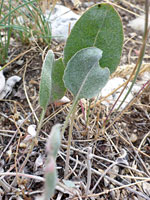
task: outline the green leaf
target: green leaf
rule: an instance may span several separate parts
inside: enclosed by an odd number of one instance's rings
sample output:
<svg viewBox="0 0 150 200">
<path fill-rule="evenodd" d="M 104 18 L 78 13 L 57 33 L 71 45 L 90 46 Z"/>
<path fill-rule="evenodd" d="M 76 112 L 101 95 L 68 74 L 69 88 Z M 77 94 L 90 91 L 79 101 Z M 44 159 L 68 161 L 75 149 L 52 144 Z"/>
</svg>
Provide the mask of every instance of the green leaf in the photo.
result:
<svg viewBox="0 0 150 200">
<path fill-rule="evenodd" d="M 64 64 L 62 60 L 62 58 L 59 59 L 54 62 L 54 65 L 52 69 L 52 95 L 51 93 L 52 98 L 51 101 L 55 101 L 61 99 L 63 97 L 66 90 L 66 87 L 65 89 L 63 80 L 64 68 Z"/>
<path fill-rule="evenodd" d="M 45 187 L 44 196 L 44 200 L 48 200 L 53 196 L 55 189 L 57 181 L 57 175 L 56 164 L 56 160 L 57 154 L 61 144 L 61 136 L 60 129 L 62 126 L 61 124 L 57 124 L 53 126 L 49 137 L 48 139 L 46 148 L 48 156 L 47 155 L 47 160 L 45 168 Z"/>
<path fill-rule="evenodd" d="M 40 106 L 45 110 L 46 110 L 46 108 L 50 100 L 52 84 L 52 77 L 51 79 L 52 73 L 52 69 L 54 62 L 54 55 L 52 51 L 50 49 L 46 55 L 45 59 L 43 63 L 42 70 L 40 86 L 40 90 L 39 97 Z"/>
<path fill-rule="evenodd" d="M 57 181 L 57 173 L 55 159 L 52 157 L 50 157 L 50 158 L 46 165 L 45 170 L 45 185 L 44 196 L 44 200 L 49 200 L 54 194 L 55 189 Z"/>
<path fill-rule="evenodd" d="M 86 98 L 91 98 L 97 95 L 103 87 L 104 87 L 108 80 L 110 73 L 108 68 L 104 68 L 104 69 L 99 66 L 99 61 L 102 56 L 102 51 L 99 49 L 94 47 L 90 47 L 81 50 L 76 53 L 69 61 L 66 67 L 64 74 L 64 81 L 66 88 L 68 88 L 73 94 L 77 99 Z"/>
<path fill-rule="evenodd" d="M 47 143 L 47 150 L 48 154 L 54 156 L 52 157 L 56 159 L 61 143 L 61 134 L 60 130 L 62 126 L 61 124 L 57 124 L 53 126 L 49 137 Z"/>
<path fill-rule="evenodd" d="M 101 60 L 100 61 L 100 66 L 104 68 L 104 67 L 108 67 L 110 71 L 110 73 L 114 72 L 119 64 L 122 50 L 123 42 L 123 32 L 122 23 L 119 15 L 115 9 L 110 4 L 102 3 L 103 4 L 98 4 L 92 7 L 85 12 L 80 18 L 74 26 L 67 40 L 66 45 L 64 51 L 64 60 L 65 66 L 66 66 L 68 62 L 75 53 L 80 50 L 87 47 L 96 47 L 102 50 L 103 52 L 103 56 Z"/>
</svg>

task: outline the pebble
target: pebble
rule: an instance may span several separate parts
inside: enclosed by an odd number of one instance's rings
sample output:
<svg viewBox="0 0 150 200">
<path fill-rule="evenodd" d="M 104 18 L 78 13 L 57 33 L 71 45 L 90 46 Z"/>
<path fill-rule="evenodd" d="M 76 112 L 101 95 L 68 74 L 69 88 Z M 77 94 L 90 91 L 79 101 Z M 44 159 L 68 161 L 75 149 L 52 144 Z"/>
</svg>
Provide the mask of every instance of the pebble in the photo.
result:
<svg viewBox="0 0 150 200">
<path fill-rule="evenodd" d="M 115 78 L 110 79 L 103 89 L 102 88 L 101 95 L 103 97 L 104 97 L 111 93 L 112 92 L 127 80 L 124 79 L 119 77 L 115 77 Z M 118 90 L 108 97 L 107 97 L 106 101 L 102 101 L 102 104 L 108 106 L 112 106 L 115 102 L 120 94 L 122 90 L 122 87 L 119 89 Z M 124 109 L 127 105 L 133 98 L 135 93 L 137 93 L 140 88 L 141 87 L 135 84 L 132 89 L 132 91 L 128 96 L 125 101 L 120 108 L 120 110 Z M 131 82 L 129 82 L 128 86 L 126 88 L 120 98 L 118 102 L 116 103 L 115 108 L 116 110 L 124 98 L 129 89 L 130 85 L 131 87 Z"/>
<path fill-rule="evenodd" d="M 3 74 L 3 71 L 1 69 L 0 73 L 0 94 L 2 92 L 5 86 L 5 78 Z M 1 65 L 0 67 L 1 68 Z"/>
<path fill-rule="evenodd" d="M 50 15 L 50 11 L 48 9 L 45 14 L 45 15 L 48 21 L 50 22 L 52 30 L 52 37 L 58 40 L 59 41 L 66 41 L 67 38 L 69 34 L 70 29 L 73 27 L 76 22 L 80 17 L 81 16 L 77 14 L 72 11 L 68 8 L 64 6 L 60 5 L 56 5 L 53 11 Z M 48 19 L 48 18 L 49 14 L 50 16 L 50 19 Z"/>
<path fill-rule="evenodd" d="M 86 9 L 87 8 L 94 5 L 94 2 L 84 2 L 83 5 Z"/>
<path fill-rule="evenodd" d="M 138 137 L 137 138 L 137 134 L 132 133 L 130 137 L 130 141 L 133 143 L 137 141 Z"/>
<path fill-rule="evenodd" d="M 142 16 L 135 18 L 137 19 L 132 20 L 128 23 L 128 27 L 129 26 L 136 31 L 138 31 L 142 33 L 144 33 L 145 19 L 145 15 L 142 15 Z M 149 20 L 149 25 L 147 26 L 150 26 L 150 22 Z M 149 17 L 150 19 L 150 14 Z"/>
<path fill-rule="evenodd" d="M 16 61 L 16 64 L 21 66 L 23 64 L 24 60 L 20 60 Z"/>
</svg>

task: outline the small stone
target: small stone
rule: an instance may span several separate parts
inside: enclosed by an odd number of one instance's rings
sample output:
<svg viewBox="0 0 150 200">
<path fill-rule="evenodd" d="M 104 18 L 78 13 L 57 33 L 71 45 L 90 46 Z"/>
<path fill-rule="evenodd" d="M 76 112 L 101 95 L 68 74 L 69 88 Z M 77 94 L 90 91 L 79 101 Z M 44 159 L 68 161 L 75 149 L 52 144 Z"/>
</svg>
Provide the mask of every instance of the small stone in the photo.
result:
<svg viewBox="0 0 150 200">
<path fill-rule="evenodd" d="M 19 146 L 21 148 L 26 148 L 28 146 L 23 142 L 21 142 Z"/>
<path fill-rule="evenodd" d="M 35 128 L 36 130 L 36 125 L 32 124 L 31 126 L 30 124 L 27 130 L 29 134 L 33 137 L 37 136 L 36 135 L 36 131 Z"/>
<path fill-rule="evenodd" d="M 136 33 L 132 32 L 133 33 L 129 33 L 129 36 L 133 37 L 137 35 Z"/>
<path fill-rule="evenodd" d="M 48 17 L 51 11 L 47 10 L 45 15 L 48 21 L 50 22 L 52 30 L 52 37 L 58 40 L 59 41 L 65 41 L 67 38 L 71 29 L 79 18 L 81 16 L 76 14 L 68 8 L 64 6 L 60 5 L 56 5 L 51 15 L 50 19 L 50 21 Z"/>
<path fill-rule="evenodd" d="M 84 2 L 83 6 L 86 8 L 94 5 L 94 2 Z"/>
<path fill-rule="evenodd" d="M 0 94 L 2 92 L 5 86 L 5 78 L 3 74 L 3 73 L 2 69 L 0 72 Z M 0 65 L 0 70 L 1 68 L 1 67 Z"/>
<path fill-rule="evenodd" d="M 116 165 L 114 166 L 113 167 L 111 170 L 110 169 L 108 173 L 109 173 L 111 178 L 116 178 L 116 177 L 119 172 L 119 167 Z"/>
<path fill-rule="evenodd" d="M 122 87 L 117 90 L 118 91 L 114 92 L 113 91 L 125 82 L 126 80 L 126 79 L 118 77 L 116 77 L 111 79 L 110 79 L 102 90 L 101 92 L 101 96 L 104 97 L 111 93 L 112 93 L 112 92 L 114 93 L 112 95 L 108 96 L 106 100 L 102 101 L 102 105 L 103 104 L 107 106 L 110 106 L 114 104 L 119 96 L 122 90 Z M 133 99 L 134 95 L 134 93 L 137 93 L 140 88 L 139 88 L 137 84 L 135 84 L 132 89 L 132 93 L 131 91 L 130 93 L 124 102 L 119 109 L 121 110 L 125 108 L 128 103 Z M 129 82 L 127 87 L 125 89 L 119 100 L 116 104 L 114 108 L 114 109 L 118 108 L 118 107 L 123 100 L 128 91 L 130 86 L 131 86 L 131 84 L 133 83 Z"/>
<path fill-rule="evenodd" d="M 55 102 L 54 103 L 56 107 L 58 107 L 65 104 L 70 102 L 70 99 L 68 97 L 64 96 L 61 98 L 61 99 Z"/>
<path fill-rule="evenodd" d="M 136 134 L 132 133 L 130 137 L 130 141 L 134 143 L 134 142 L 138 141 L 136 140 L 138 139 Z"/>
<path fill-rule="evenodd" d="M 145 24 L 144 21 L 145 23 L 145 16 L 143 15 L 139 17 L 138 17 L 135 19 L 129 22 L 128 25 L 129 26 L 136 31 L 138 31 L 142 33 L 144 32 L 144 28 Z M 150 21 L 148 25 L 150 26 Z"/>
<path fill-rule="evenodd" d="M 144 183 L 142 184 L 144 192 L 149 196 L 150 196 L 150 183 L 146 182 L 142 182 Z"/>
<path fill-rule="evenodd" d="M 16 63 L 16 64 L 21 66 L 22 65 L 24 61 L 22 60 L 18 60 Z"/>
</svg>

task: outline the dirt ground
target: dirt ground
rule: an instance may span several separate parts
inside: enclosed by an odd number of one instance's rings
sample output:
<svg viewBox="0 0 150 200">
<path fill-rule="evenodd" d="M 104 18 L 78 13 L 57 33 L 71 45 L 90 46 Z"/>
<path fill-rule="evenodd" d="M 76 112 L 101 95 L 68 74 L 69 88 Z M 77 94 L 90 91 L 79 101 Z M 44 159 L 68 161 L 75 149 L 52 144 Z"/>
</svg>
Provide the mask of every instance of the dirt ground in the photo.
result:
<svg viewBox="0 0 150 200">
<path fill-rule="evenodd" d="M 102 199 L 135 200 L 150 199 L 150 96 L 150 83 L 135 100 L 127 110 L 120 112 L 112 112 L 104 127 L 104 122 L 108 115 L 111 108 L 105 107 L 99 103 L 90 110 L 89 120 L 87 125 L 82 112 L 80 104 L 78 107 L 74 124 L 70 161 L 70 172 L 68 175 L 69 184 L 75 184 L 71 188 L 63 182 L 68 133 L 68 127 L 65 133 L 57 159 L 58 177 L 59 181 L 53 199 L 90 199 L 94 200 Z M 41 112 L 38 102 L 39 85 L 42 63 L 42 53 L 41 49 L 44 50 L 45 46 L 39 43 L 39 47 L 35 44 L 23 45 L 19 42 L 15 41 L 9 50 L 9 59 L 12 60 L 21 53 L 30 50 L 20 57 L 21 65 L 16 60 L 9 65 L 4 72 L 6 79 L 12 75 L 17 75 L 22 78 L 20 82 L 16 84 L 8 98 L 0 101 L 0 173 L 5 172 L 9 173 L 1 178 L 0 183 L 0 199 L 23 199 L 27 200 L 34 199 L 38 195 L 42 194 L 44 185 L 43 181 L 32 176 L 40 177 L 44 177 L 44 166 L 46 158 L 45 147 L 47 137 L 53 125 L 57 123 L 63 123 L 70 107 L 71 103 L 59 106 L 53 104 L 49 105 L 47 110 L 44 124 L 40 133 L 38 145 L 34 147 L 33 151 L 28 161 L 24 167 L 23 164 L 29 150 L 31 141 L 26 139 L 28 134 L 27 129 L 30 124 L 36 124 Z M 142 34 L 135 31 L 128 26 L 129 21 L 133 19 L 138 15 L 144 14 L 144 1 L 113 1 L 114 4 L 122 19 L 124 30 L 124 46 L 120 66 L 126 66 L 123 71 L 120 67 L 114 76 L 119 76 L 127 78 L 136 63 L 142 43 Z M 50 47 L 55 53 L 56 59 L 62 54 L 63 50 L 64 44 L 53 40 Z M 150 66 L 150 39 L 146 48 L 144 62 Z M 90 189 L 91 193 L 86 197 L 86 190 L 89 173 L 91 173 L 91 182 Z M 9 175 L 10 172 L 28 174 L 29 178 L 23 176 Z M 81 5 L 75 12 L 82 12 L 86 9 L 84 4 Z M 92 150 L 92 158 L 89 158 L 90 147 Z M 68 93 L 65 95 L 72 99 L 72 95 Z M 71 8 L 71 3 L 65 5 Z M 89 102 L 86 102 L 86 109 Z"/>
</svg>

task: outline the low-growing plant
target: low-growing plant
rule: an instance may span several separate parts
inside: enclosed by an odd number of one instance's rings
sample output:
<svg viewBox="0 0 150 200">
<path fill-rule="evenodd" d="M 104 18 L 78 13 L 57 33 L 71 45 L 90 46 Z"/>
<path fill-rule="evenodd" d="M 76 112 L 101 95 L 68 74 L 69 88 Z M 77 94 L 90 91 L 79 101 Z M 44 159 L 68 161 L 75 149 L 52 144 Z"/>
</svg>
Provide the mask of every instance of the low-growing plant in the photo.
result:
<svg viewBox="0 0 150 200">
<path fill-rule="evenodd" d="M 111 73 L 115 71 L 119 63 L 122 51 L 123 41 L 123 32 L 122 23 L 120 17 L 115 9 L 110 5 L 106 3 L 101 3 L 103 4 L 98 4 L 92 7 L 84 13 L 74 26 L 67 40 L 64 50 L 64 57 L 59 59 L 60 60 L 55 60 L 53 52 L 50 49 L 47 53 L 43 64 L 42 71 L 40 86 L 40 90 L 39 101 L 42 108 L 42 112 L 38 128 L 36 137 L 38 136 L 42 125 L 47 107 L 48 104 L 61 98 L 64 94 L 67 88 L 74 96 L 72 106 L 67 116 L 61 132 L 61 136 L 63 135 L 68 124 L 70 117 L 71 119 L 71 124 L 69 129 L 68 144 L 66 162 L 65 172 L 64 176 L 68 175 L 69 167 L 69 160 L 71 140 L 72 136 L 73 122 L 74 121 L 76 108 L 80 99 L 83 98 L 89 99 L 94 97 L 98 95 L 107 82 Z M 54 182 L 56 185 L 56 176 L 49 174 L 48 179 L 52 181 L 45 180 L 47 185 L 44 187 L 54 188 Z M 53 192 L 48 194 L 46 193 L 45 199 L 48 199 L 52 196 Z M 58 134 L 58 131 L 55 133 Z"/>
<path fill-rule="evenodd" d="M 53 51 L 49 50 L 46 55 L 43 63 L 41 77 L 39 97 L 39 103 L 42 109 L 41 115 L 35 136 L 34 134 L 30 150 L 23 164 L 25 164 L 28 160 L 35 144 L 37 144 L 37 140 L 41 129 L 48 104 L 54 102 L 64 96 L 66 89 L 67 89 L 73 94 L 73 102 L 69 112 L 63 125 L 57 124 L 53 126 L 50 134 L 46 148 L 46 151 L 48 155 L 45 170 L 45 187 L 44 194 L 41 199 L 48 200 L 53 196 L 57 181 L 56 158 L 61 143 L 61 139 L 71 118 L 71 121 L 69 129 L 68 143 L 65 169 L 64 176 L 66 178 L 69 171 L 69 160 L 71 141 L 72 137 L 73 123 L 74 122 L 76 109 L 78 102 L 81 98 L 89 99 L 98 95 L 107 82 L 110 76 L 116 69 L 119 63 L 121 55 L 123 43 L 123 32 L 122 23 L 120 17 L 114 8 L 109 4 L 103 3 L 101 4 L 97 4 L 86 11 L 77 22 L 73 28 L 67 40 L 64 50 L 63 58 L 55 60 Z M 141 59 L 144 54 L 144 51 L 147 35 L 146 33 L 142 51 L 141 49 Z M 141 63 L 142 58 L 137 64 L 137 74 L 141 64 Z M 10 6 L 10 11 L 8 17 L 10 17 L 12 12 Z M 4 1 L 2 1 L 1 7 L 2 8 Z M 10 26 L 9 26 L 6 28 L 15 28 Z M 0 10 L 1 15 L 1 9 Z"/>
</svg>

